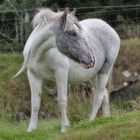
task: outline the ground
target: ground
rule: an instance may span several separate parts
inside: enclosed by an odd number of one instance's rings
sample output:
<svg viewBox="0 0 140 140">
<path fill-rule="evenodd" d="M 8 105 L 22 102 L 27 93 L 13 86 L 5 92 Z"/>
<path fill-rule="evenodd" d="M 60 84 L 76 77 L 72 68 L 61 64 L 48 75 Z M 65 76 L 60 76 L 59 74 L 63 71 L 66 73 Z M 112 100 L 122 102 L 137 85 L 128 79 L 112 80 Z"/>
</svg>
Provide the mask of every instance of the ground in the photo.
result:
<svg viewBox="0 0 140 140">
<path fill-rule="evenodd" d="M 25 131 L 27 127 L 28 123 L 27 121 L 18 122 L 14 122 L 0 121 L 0 140 L 51 140 L 78 140 L 76 139 L 85 140 L 139 140 L 140 138 L 140 111 L 136 111 L 138 112 L 133 112 L 125 114 L 126 115 L 121 115 L 118 117 L 114 116 L 107 118 L 99 118 L 94 122 L 90 122 L 85 120 L 75 124 L 73 123 L 70 129 L 65 133 L 64 134 L 60 133 L 60 125 L 58 120 L 51 120 L 47 122 L 46 120 L 40 120 L 38 130 L 32 133 L 28 133 Z"/>
</svg>

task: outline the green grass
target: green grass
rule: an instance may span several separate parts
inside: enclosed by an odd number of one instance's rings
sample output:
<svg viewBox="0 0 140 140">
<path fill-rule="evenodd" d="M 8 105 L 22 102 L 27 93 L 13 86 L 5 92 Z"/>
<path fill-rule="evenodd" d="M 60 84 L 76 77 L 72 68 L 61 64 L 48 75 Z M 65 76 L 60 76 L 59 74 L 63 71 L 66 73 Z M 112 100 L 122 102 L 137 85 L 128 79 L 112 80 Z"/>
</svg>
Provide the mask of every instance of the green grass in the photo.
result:
<svg viewBox="0 0 140 140">
<path fill-rule="evenodd" d="M 26 122 L 10 122 L 12 123 L 5 121 L 0 121 L 0 140 L 41 140 L 50 139 L 48 138 L 53 139 L 54 135 L 56 137 L 59 133 L 59 126 L 58 121 L 53 120 L 48 123 L 45 121 L 40 121 L 39 124 L 39 128 L 38 130 L 33 132 L 34 133 L 30 133 L 26 132 L 27 126 L 28 123 Z"/>
<path fill-rule="evenodd" d="M 136 140 L 134 139 L 139 140 L 140 138 L 140 112 L 132 112 L 134 113 L 130 113 L 118 117 L 102 118 L 97 119 L 95 122 L 83 122 L 76 126 L 67 133 L 62 136 L 61 139 L 62 140 L 74 140 L 78 139 L 83 140 L 129 140 L 127 139 Z"/>
<path fill-rule="evenodd" d="M 29 91 L 28 84 L 25 83 L 27 83 L 27 79 L 25 77 L 25 73 L 19 78 L 12 80 L 11 79 L 13 75 L 17 72 L 22 63 L 23 57 L 22 59 L 21 54 L 15 54 L 8 53 L 4 54 L 0 54 L 0 117 L 7 118 L 7 119 L 11 119 L 15 118 L 16 114 L 16 113 L 19 109 L 19 107 L 22 99 L 23 101 L 26 96 L 28 91 Z M 24 93 L 26 94 L 23 94 Z"/>
<path fill-rule="evenodd" d="M 17 122 L 10 122 L 5 120 L 0 120 L 0 140 L 78 140 L 76 139 L 85 140 L 139 140 L 140 138 L 140 112 L 136 111 L 138 112 L 133 112 L 122 115 L 118 117 L 115 116 L 107 118 L 97 118 L 96 121 L 92 122 L 86 121 L 82 121 L 78 123 L 72 125 L 71 127 L 66 133 L 62 134 L 60 132 L 60 125 L 58 120 L 51 120 L 49 121 L 45 120 L 41 120 L 39 121 L 39 125 L 37 130 L 31 133 L 26 132 L 27 126 L 28 126 L 28 122 L 27 121 Z"/>
</svg>

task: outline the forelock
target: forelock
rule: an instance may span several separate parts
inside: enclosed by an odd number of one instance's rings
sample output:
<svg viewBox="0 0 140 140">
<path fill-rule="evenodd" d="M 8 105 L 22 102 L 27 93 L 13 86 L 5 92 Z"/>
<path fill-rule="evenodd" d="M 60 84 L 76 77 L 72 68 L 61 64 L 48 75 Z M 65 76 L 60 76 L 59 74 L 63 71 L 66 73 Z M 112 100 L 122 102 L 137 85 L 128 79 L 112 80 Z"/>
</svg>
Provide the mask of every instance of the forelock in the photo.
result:
<svg viewBox="0 0 140 140">
<path fill-rule="evenodd" d="M 74 16 L 70 14 L 68 14 L 67 17 L 66 22 L 64 28 L 65 31 L 72 31 L 76 29 L 74 28 L 79 28 L 77 29 L 82 30 L 82 28 L 80 24 L 79 23 L 78 19 Z"/>
</svg>

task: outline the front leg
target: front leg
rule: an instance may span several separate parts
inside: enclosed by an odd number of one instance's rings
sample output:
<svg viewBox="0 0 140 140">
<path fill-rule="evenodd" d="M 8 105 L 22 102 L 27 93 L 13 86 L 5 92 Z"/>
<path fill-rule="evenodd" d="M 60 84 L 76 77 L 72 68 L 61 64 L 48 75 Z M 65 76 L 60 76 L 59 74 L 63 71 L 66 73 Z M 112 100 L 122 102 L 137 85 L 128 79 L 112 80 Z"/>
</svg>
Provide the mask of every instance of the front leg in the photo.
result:
<svg viewBox="0 0 140 140">
<path fill-rule="evenodd" d="M 61 69 L 57 69 L 59 70 L 56 70 L 55 74 L 57 87 L 58 100 L 58 104 L 60 108 L 61 114 L 61 132 L 65 132 L 66 130 L 69 126 L 69 121 L 67 115 L 67 91 L 68 75 L 68 70 Z"/>
<path fill-rule="evenodd" d="M 28 128 L 28 132 L 30 132 L 36 129 L 37 127 L 38 117 L 38 113 L 40 106 L 40 100 L 41 92 L 42 80 L 34 75 L 29 69 L 27 72 L 27 73 L 30 86 L 31 92 L 31 115 L 30 124 Z"/>
</svg>

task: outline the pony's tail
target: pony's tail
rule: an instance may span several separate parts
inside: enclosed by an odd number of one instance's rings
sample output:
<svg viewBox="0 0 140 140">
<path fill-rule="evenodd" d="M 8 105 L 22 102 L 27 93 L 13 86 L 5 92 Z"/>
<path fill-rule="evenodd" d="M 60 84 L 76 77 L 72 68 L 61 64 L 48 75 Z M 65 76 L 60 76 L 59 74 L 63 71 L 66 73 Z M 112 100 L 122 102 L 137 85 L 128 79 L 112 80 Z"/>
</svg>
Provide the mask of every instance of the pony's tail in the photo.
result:
<svg viewBox="0 0 140 140">
<path fill-rule="evenodd" d="M 25 58 L 22 66 L 20 69 L 11 79 L 13 79 L 20 75 L 26 68 L 30 57 L 30 50 L 28 54 Z"/>
</svg>

